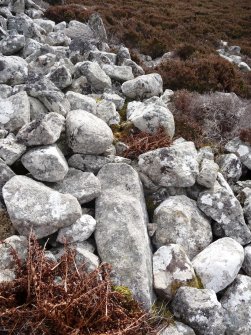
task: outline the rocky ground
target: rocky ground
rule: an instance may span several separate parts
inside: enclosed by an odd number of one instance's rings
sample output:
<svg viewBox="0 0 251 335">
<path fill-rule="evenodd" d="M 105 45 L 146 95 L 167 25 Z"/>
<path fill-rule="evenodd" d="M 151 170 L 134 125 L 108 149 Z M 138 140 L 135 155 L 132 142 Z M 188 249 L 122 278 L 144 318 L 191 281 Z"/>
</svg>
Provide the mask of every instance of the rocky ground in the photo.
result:
<svg viewBox="0 0 251 335">
<path fill-rule="evenodd" d="M 157 297 L 169 302 L 175 322 L 163 331 L 162 335 L 194 334 L 205 335 L 247 335 L 251 333 L 251 180 L 248 180 L 251 168 L 251 146 L 236 137 L 225 145 L 225 151 L 216 156 L 210 147 L 196 148 L 194 144 L 182 138 L 174 139 L 170 146 L 142 153 L 136 161 L 122 157 L 127 145 L 115 139 L 112 129 L 124 122 L 121 111 L 126 110 L 126 118 L 130 125 L 152 135 L 162 127 L 171 140 L 175 133 L 174 119 L 169 107 L 173 92 L 169 90 L 164 91 L 160 74 L 144 74 L 143 69 L 132 60 L 128 49 L 121 45 L 111 51 L 108 44 L 105 28 L 98 14 L 93 14 L 86 25 L 76 21 L 56 23 L 43 17 L 43 10 L 30 0 L 0 1 L 0 149 L 1 221 L 4 243 L 0 245 L 0 282 L 15 279 L 10 246 L 14 248 L 21 258 L 25 260 L 29 233 L 32 228 L 38 239 L 49 239 L 47 252 L 55 261 L 59 258 L 65 242 L 76 248 L 76 263 L 85 263 L 89 272 L 103 262 L 112 264 L 114 282 L 129 288 L 148 311 Z M 150 196 L 155 212 L 149 223 L 149 207 L 144 200 Z"/>
</svg>

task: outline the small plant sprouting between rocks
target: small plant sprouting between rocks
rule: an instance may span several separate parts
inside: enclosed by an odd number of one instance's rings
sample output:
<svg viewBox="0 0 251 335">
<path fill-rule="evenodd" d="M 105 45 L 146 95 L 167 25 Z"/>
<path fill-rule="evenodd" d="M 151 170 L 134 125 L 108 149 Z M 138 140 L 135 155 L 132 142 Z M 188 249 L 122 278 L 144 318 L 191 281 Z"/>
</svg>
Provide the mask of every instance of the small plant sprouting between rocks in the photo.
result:
<svg viewBox="0 0 251 335">
<path fill-rule="evenodd" d="M 152 322 L 153 317 L 141 309 L 140 305 L 133 299 L 130 299 L 119 290 L 113 288 L 110 276 L 111 267 L 107 264 L 102 264 L 92 273 L 86 273 L 84 267 L 78 269 L 75 262 L 75 254 L 73 250 L 67 249 L 58 263 L 54 262 L 46 257 L 44 250 L 38 243 L 34 236 L 30 235 L 27 260 L 23 265 L 14 250 L 12 252 L 15 262 L 16 279 L 10 282 L 0 283 L 0 334 L 45 335 L 86 335 L 96 335 L 100 334 L 115 335 L 157 334 L 156 325 L 156 319 Z"/>
</svg>

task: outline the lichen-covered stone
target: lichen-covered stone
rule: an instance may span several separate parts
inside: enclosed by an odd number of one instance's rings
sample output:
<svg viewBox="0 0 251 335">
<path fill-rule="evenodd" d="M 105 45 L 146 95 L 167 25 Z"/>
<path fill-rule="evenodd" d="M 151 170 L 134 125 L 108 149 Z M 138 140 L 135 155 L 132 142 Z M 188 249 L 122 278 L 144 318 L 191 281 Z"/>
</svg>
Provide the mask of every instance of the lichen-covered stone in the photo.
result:
<svg viewBox="0 0 251 335">
<path fill-rule="evenodd" d="M 226 329 L 224 322 L 224 311 L 221 305 L 217 299 L 215 292 L 213 290 L 205 289 L 200 289 L 188 287 L 182 287 L 178 289 L 178 290 L 171 305 L 175 317 L 176 317 L 186 324 L 190 326 L 198 335 L 223 335 Z"/>
<path fill-rule="evenodd" d="M 19 130 L 22 126 L 30 122 L 30 105 L 28 97 L 26 92 L 20 92 L 14 95 L 13 95 L 6 99 L 0 100 L 0 128 L 5 129 L 11 132 L 15 132 Z"/>
<path fill-rule="evenodd" d="M 157 248 L 172 243 L 178 244 L 182 246 L 189 257 L 191 259 L 210 244 L 212 241 L 212 232 L 209 219 L 205 217 L 201 211 L 197 207 L 195 201 L 190 199 L 184 195 L 176 196 L 172 196 L 164 201 L 155 209 L 154 213 L 153 222 L 156 223 L 156 230 L 153 237 L 153 242 Z"/>
<path fill-rule="evenodd" d="M 62 194 L 47 187 L 41 183 L 24 176 L 15 176 L 3 186 L 3 197 L 11 220 L 16 230 L 22 235 L 29 236 L 31 230 L 32 228 L 37 238 L 41 238 L 49 235 L 55 232 L 60 228 L 71 225 L 82 216 L 81 208 L 76 198 L 68 194 Z"/>
<path fill-rule="evenodd" d="M 16 137 L 19 143 L 25 144 L 26 146 L 47 145 L 55 143 L 60 137 L 65 122 L 65 118 L 61 115 L 57 113 L 47 113 L 43 118 L 39 118 L 35 120 L 30 123 L 23 126 L 19 131 Z"/>
<path fill-rule="evenodd" d="M 78 199 L 79 203 L 82 204 L 89 202 L 99 196 L 101 189 L 100 182 L 98 178 L 94 174 L 90 172 L 83 172 L 74 168 L 70 168 L 67 174 L 64 179 L 60 182 L 51 185 L 52 188 L 62 193 L 66 194 L 70 194 L 74 196 Z"/>
<path fill-rule="evenodd" d="M 179 287 L 183 286 L 187 286 L 198 287 L 199 285 L 192 265 L 190 261 L 182 247 L 177 244 L 169 244 L 169 245 L 160 247 L 153 255 L 153 268 L 154 288 L 157 294 L 164 298 L 168 300 L 172 299 Z"/>
<path fill-rule="evenodd" d="M 113 141 L 113 134 L 110 128 L 104 121 L 92 114 L 82 110 L 75 110 L 68 113 L 66 120 L 66 128 L 68 144 L 74 153 L 93 154 L 102 154 L 109 148 Z"/>
<path fill-rule="evenodd" d="M 63 244 L 66 242 L 67 243 L 81 242 L 86 240 L 91 236 L 95 229 L 96 225 L 96 220 L 91 216 L 87 214 L 85 214 L 80 217 L 75 223 L 70 226 L 63 228 L 60 229 L 57 237 L 57 241 Z"/>
<path fill-rule="evenodd" d="M 241 335 L 239 334 L 247 335 L 251 333 L 251 321 L 250 317 L 251 311 L 251 278 L 247 276 L 242 275 L 238 275 L 236 279 L 228 288 L 224 293 L 220 301 L 224 309 L 225 313 L 225 322 L 227 327 L 226 331 L 226 335 Z"/>
<path fill-rule="evenodd" d="M 195 257 L 192 262 L 193 266 L 203 285 L 206 288 L 214 290 L 217 293 L 225 288 L 234 281 L 242 265 L 244 258 L 244 251 L 242 246 L 237 242 L 231 238 L 225 237 L 218 240 L 208 246 Z"/>
<path fill-rule="evenodd" d="M 55 145 L 46 146 L 33 148 L 28 151 L 23 155 L 21 159 L 22 163 L 29 172 L 38 180 L 50 182 L 55 182 L 63 180 L 66 175 L 68 171 L 68 164 L 59 148 Z"/>
<path fill-rule="evenodd" d="M 153 96 L 159 95 L 163 93 L 163 84 L 162 79 L 160 75 L 156 73 L 152 73 L 154 74 L 143 75 L 131 80 L 124 82 L 121 87 L 123 94 L 127 97 L 132 99 L 145 98 L 149 98 Z"/>
<path fill-rule="evenodd" d="M 166 147 L 147 152 L 139 156 L 139 160 L 138 162 L 140 170 L 148 176 L 156 185 L 160 186 L 169 187 L 173 186 L 178 187 L 189 187 L 194 185 L 199 171 L 197 159 L 197 152 L 193 142 L 185 142 L 175 143 L 168 147 Z"/>
<path fill-rule="evenodd" d="M 251 232 L 245 222 L 242 208 L 237 198 L 233 195 L 232 191 L 226 188 L 221 186 L 219 183 L 215 183 L 214 188 L 201 192 L 198 198 L 197 203 L 199 208 L 209 217 L 216 221 L 221 228 L 223 233 L 222 237 L 226 236 L 230 237 L 234 239 L 241 244 L 244 245 L 251 241 Z M 230 187 L 226 185 L 226 187 Z"/>
<path fill-rule="evenodd" d="M 147 232 L 147 215 L 142 187 L 137 172 L 130 166 L 126 164 L 107 164 L 97 173 L 101 183 L 101 195 L 97 198 L 95 216 L 97 223 L 95 234 L 98 252 L 102 261 L 110 263 L 113 269 L 115 278 L 114 279 L 115 285 L 127 286 L 131 290 L 138 300 L 144 304 L 145 308 L 149 309 L 153 303 L 152 280 L 152 258 L 150 244 Z"/>
</svg>

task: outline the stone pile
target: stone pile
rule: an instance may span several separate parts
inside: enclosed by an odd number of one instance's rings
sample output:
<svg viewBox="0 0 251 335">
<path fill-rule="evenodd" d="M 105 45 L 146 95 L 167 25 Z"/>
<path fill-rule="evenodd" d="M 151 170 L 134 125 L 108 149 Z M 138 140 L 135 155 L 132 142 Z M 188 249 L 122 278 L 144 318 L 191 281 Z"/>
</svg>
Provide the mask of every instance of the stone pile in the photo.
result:
<svg viewBox="0 0 251 335">
<path fill-rule="evenodd" d="M 86 24 L 76 21 L 56 23 L 43 17 L 43 10 L 30 0 L 2 0 L 0 4 L 0 160 L 1 212 L 7 212 L 16 234 L 6 238 L 0 246 L 0 282 L 15 279 L 11 249 L 15 249 L 22 260 L 26 258 L 27 238 L 32 228 L 38 239 L 49 238 L 47 255 L 56 260 L 61 256 L 65 242 L 76 249 L 76 264 L 86 264 L 87 271 L 92 271 L 102 262 L 109 262 L 113 268 L 113 277 L 115 284 L 127 286 L 146 309 L 150 309 L 156 298 L 169 301 L 175 322 L 160 334 L 165 335 L 197 334 L 202 335 L 251 335 L 251 180 L 242 180 L 251 173 L 251 147 L 237 138 L 226 144 L 225 153 L 216 157 L 209 146 L 196 150 L 194 143 L 181 138 L 174 140 L 170 146 L 146 152 L 134 162 L 119 155 L 126 144 L 116 142 L 111 128 L 123 121 L 121 110 L 126 112 L 127 121 L 140 130 L 154 135 L 161 126 L 172 140 L 175 132 L 174 119 L 169 107 L 173 92 L 169 90 L 164 91 L 160 74 L 144 74 L 143 69 L 130 58 L 129 50 L 123 46 L 110 49 L 102 19 L 95 13 Z M 149 218 L 149 207 L 155 206 L 153 216 Z"/>
</svg>

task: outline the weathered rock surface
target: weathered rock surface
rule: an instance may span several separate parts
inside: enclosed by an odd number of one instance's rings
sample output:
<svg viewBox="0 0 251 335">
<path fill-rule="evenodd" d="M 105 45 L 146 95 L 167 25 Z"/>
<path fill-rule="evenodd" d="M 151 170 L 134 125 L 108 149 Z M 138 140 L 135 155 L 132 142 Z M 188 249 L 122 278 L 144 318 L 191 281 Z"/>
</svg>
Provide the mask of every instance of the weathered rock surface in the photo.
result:
<svg viewBox="0 0 251 335">
<path fill-rule="evenodd" d="M 68 113 L 66 120 L 66 127 L 68 144 L 74 153 L 93 154 L 91 155 L 99 154 L 103 153 L 109 148 L 113 141 L 113 134 L 111 130 L 107 124 L 102 120 L 88 112 L 80 110 L 75 110 Z"/>
<path fill-rule="evenodd" d="M 163 84 L 161 76 L 158 74 L 154 73 L 154 74 L 143 75 L 131 80 L 124 82 L 121 87 L 122 89 L 123 94 L 127 97 L 133 99 L 141 98 L 141 99 L 145 98 L 149 98 L 153 96 L 159 95 L 163 93 Z"/>
<path fill-rule="evenodd" d="M 82 75 L 86 76 L 87 79 L 93 90 L 98 92 L 102 92 L 106 89 L 111 87 L 111 80 L 109 76 L 104 72 L 98 64 L 99 63 L 93 63 L 89 61 L 87 61 L 76 65 L 78 69 L 81 73 Z"/>
<path fill-rule="evenodd" d="M 154 288 L 157 294 L 164 298 L 168 300 L 172 299 L 179 287 L 184 286 L 197 287 L 198 284 L 193 267 L 190 261 L 182 247 L 177 244 L 169 244 L 169 245 L 160 247 L 153 255 L 153 268 Z"/>
<path fill-rule="evenodd" d="M 169 187 L 173 186 L 178 187 L 189 187 L 194 185 L 199 171 L 197 159 L 197 152 L 193 142 L 185 142 L 175 143 L 169 147 L 162 148 L 147 152 L 139 156 L 139 162 L 138 162 L 140 170 L 148 176 L 156 185 L 160 186 Z"/>
<path fill-rule="evenodd" d="M 1 159 L 0 160 L 0 193 L 1 195 L 2 186 L 3 188 L 4 184 L 14 176 L 15 176 L 15 174 L 9 166 Z"/>
<path fill-rule="evenodd" d="M 203 159 L 201 163 L 200 170 L 199 174 L 197 178 L 197 183 L 207 188 L 210 188 L 214 186 L 218 173 L 219 167 L 213 160 L 207 159 Z"/>
<path fill-rule="evenodd" d="M 10 133 L 6 138 L 0 139 L 0 158 L 2 158 L 7 165 L 11 165 L 15 163 L 22 155 L 26 150 L 26 146 L 17 142 L 16 138 L 14 134 Z"/>
<path fill-rule="evenodd" d="M 30 122 L 30 105 L 28 97 L 26 92 L 20 92 L 6 99 L 0 101 L 0 128 L 3 129 L 3 128 L 11 132 L 15 132 L 19 130 L 22 126 Z"/>
<path fill-rule="evenodd" d="M 144 304 L 146 308 L 150 308 L 153 301 L 152 282 L 152 259 L 149 239 L 147 232 L 147 216 L 141 183 L 135 170 L 130 166 L 126 164 L 107 164 L 99 172 L 98 177 L 101 183 L 101 194 L 96 201 L 96 209 L 95 216 L 97 223 L 95 235 L 98 251 L 102 261 L 108 262 L 112 265 L 115 276 L 115 284 L 129 287 L 138 299 Z"/>
<path fill-rule="evenodd" d="M 133 123 L 135 127 L 136 127 L 142 131 L 149 133 L 156 133 L 160 127 L 164 128 L 168 137 L 172 139 L 175 131 L 175 127 L 174 120 L 172 113 L 167 108 L 162 106 L 155 103 L 143 103 L 134 101 L 129 103 L 127 107 L 127 119 Z"/>
<path fill-rule="evenodd" d="M 0 54 L 0 83 L 3 84 L 12 85 L 16 85 L 24 83 L 27 78 L 28 74 L 28 65 L 26 61 L 20 57 L 16 56 L 1 56 Z"/>
<path fill-rule="evenodd" d="M 70 194 L 77 198 L 80 204 L 86 203 L 94 199 L 100 195 L 101 189 L 100 182 L 98 178 L 94 174 L 90 172 L 83 172 L 74 168 L 70 168 L 67 174 L 64 179 L 60 182 L 50 185 L 53 189 L 65 194 Z"/>
<path fill-rule="evenodd" d="M 216 183 L 213 189 L 201 192 L 198 199 L 197 203 L 199 208 L 209 217 L 210 217 L 218 223 L 221 228 L 224 235 L 221 237 L 226 236 L 231 237 L 241 244 L 244 245 L 251 241 L 251 232 L 244 220 L 243 211 L 239 202 L 229 190 Z"/>
<path fill-rule="evenodd" d="M 153 222 L 156 223 L 156 230 L 153 237 L 153 242 L 157 248 L 170 243 L 178 244 L 183 247 L 186 253 L 189 257 L 191 259 L 210 244 L 212 241 L 212 234 L 210 222 L 199 209 L 198 209 L 194 200 L 190 199 L 184 195 L 178 196 L 171 196 L 157 207 L 154 212 Z"/>
<path fill-rule="evenodd" d="M 96 110 L 96 101 L 92 98 L 76 92 L 69 91 L 66 93 L 66 97 L 70 103 L 71 109 L 71 110 L 75 110 L 79 109 L 95 114 Z"/>
<path fill-rule="evenodd" d="M 213 290 L 205 289 L 199 289 L 187 287 L 181 287 L 177 292 L 172 303 L 172 308 L 174 316 L 178 317 L 181 321 L 193 328 L 197 335 L 223 335 L 226 328 L 224 324 L 224 311 L 221 305 L 217 300 L 216 294 Z"/>
<path fill-rule="evenodd" d="M 39 118 L 23 126 L 19 131 L 16 137 L 19 143 L 25 144 L 27 146 L 47 145 L 55 143 L 59 138 L 64 126 L 65 120 L 63 116 L 57 113 L 50 113 L 46 115 L 41 119 Z"/>
<path fill-rule="evenodd" d="M 236 181 L 241 177 L 242 173 L 242 165 L 240 159 L 234 154 L 223 154 L 225 155 L 220 155 L 217 160 L 217 162 L 220 168 L 220 170 L 225 179 L 229 182 Z"/>
<path fill-rule="evenodd" d="M 244 248 L 244 261 L 242 265 L 242 267 L 246 274 L 251 277 L 251 245 L 249 245 Z"/>
<path fill-rule="evenodd" d="M 91 236 L 95 229 L 96 225 L 96 220 L 91 216 L 87 214 L 85 214 L 80 217 L 75 223 L 70 226 L 63 228 L 60 229 L 57 237 L 57 241 L 63 244 L 66 242 L 67 243 L 81 242 L 86 240 Z"/>
<path fill-rule="evenodd" d="M 240 159 L 243 164 L 249 169 L 251 169 L 251 146 L 246 143 L 242 142 L 239 138 L 236 138 L 227 143 L 225 147 L 228 152 L 236 154 Z"/>
<path fill-rule="evenodd" d="M 22 163 L 25 167 L 32 175 L 35 179 L 48 182 L 55 182 L 63 180 L 66 175 L 68 171 L 68 164 L 59 148 L 55 145 L 48 145 L 50 146 L 45 146 L 33 148 L 28 151 L 23 155 L 21 159 Z"/>
<path fill-rule="evenodd" d="M 228 288 L 221 299 L 221 303 L 225 311 L 225 322 L 227 327 L 226 331 L 226 335 L 241 335 L 239 334 L 247 335 L 251 333 L 251 321 L 250 317 L 251 309 L 251 278 L 247 276 L 242 275 L 238 275 L 236 279 Z"/>
<path fill-rule="evenodd" d="M 244 258 L 244 251 L 242 246 L 237 242 L 230 238 L 226 237 L 218 240 L 211 244 L 202 251 L 193 259 L 192 263 L 195 270 L 197 274 L 201 280 L 204 288 L 212 289 L 217 293 L 225 288 L 234 281 L 242 265 Z"/>
<path fill-rule="evenodd" d="M 3 197 L 11 220 L 16 230 L 22 235 L 29 236 L 31 228 L 39 239 L 55 232 L 60 228 L 73 224 L 82 216 L 81 208 L 76 198 L 68 194 L 62 194 L 47 187 L 41 183 L 24 176 L 15 176 L 3 186 Z"/>
<path fill-rule="evenodd" d="M 12 250 L 14 249 L 21 261 L 25 261 L 27 256 L 27 252 L 28 242 L 27 237 L 23 236 L 12 235 L 11 237 L 5 239 L 0 245 L 0 271 L 5 270 L 14 270 L 15 266 L 15 260 L 12 254 Z"/>
</svg>

